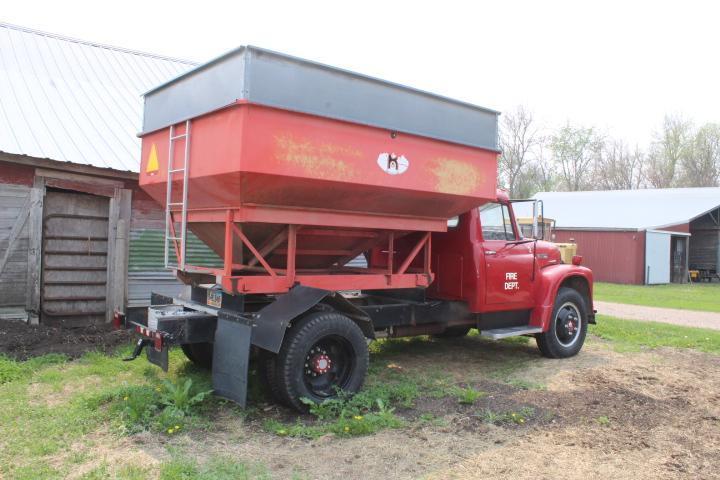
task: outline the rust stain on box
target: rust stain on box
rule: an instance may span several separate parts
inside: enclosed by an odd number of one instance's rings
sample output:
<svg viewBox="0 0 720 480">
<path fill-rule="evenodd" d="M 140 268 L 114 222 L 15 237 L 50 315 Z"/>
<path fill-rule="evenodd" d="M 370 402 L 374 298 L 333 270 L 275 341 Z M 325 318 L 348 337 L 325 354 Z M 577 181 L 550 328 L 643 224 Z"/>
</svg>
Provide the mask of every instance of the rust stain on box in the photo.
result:
<svg viewBox="0 0 720 480">
<path fill-rule="evenodd" d="M 360 177 L 352 164 L 342 159 L 342 157 L 361 157 L 361 152 L 355 148 L 327 143 L 315 144 L 309 141 L 289 136 L 276 136 L 276 158 L 283 161 L 299 166 L 309 177 L 341 181 L 356 180 Z"/>
<path fill-rule="evenodd" d="M 478 184 L 484 183 L 484 176 L 476 167 L 469 163 L 448 158 L 436 158 L 431 165 L 431 171 L 436 177 L 436 191 L 443 193 L 448 193 L 460 195 L 469 195 L 476 191 Z"/>
</svg>

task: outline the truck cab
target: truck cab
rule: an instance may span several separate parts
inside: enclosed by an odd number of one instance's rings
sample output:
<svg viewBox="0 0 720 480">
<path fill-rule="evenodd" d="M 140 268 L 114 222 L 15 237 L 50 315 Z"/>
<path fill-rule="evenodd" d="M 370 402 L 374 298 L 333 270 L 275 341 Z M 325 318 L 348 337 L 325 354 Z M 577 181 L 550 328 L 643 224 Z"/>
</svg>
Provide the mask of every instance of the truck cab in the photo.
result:
<svg viewBox="0 0 720 480">
<path fill-rule="evenodd" d="M 574 341 L 576 335 L 583 335 L 580 319 L 584 317 L 590 323 L 595 323 L 592 301 L 592 271 L 581 265 L 582 257 L 574 256 L 571 264 L 563 263 L 558 246 L 534 237 L 525 237 L 516 221 L 512 202 L 505 191 L 498 191 L 496 201 L 486 203 L 449 221 L 447 232 L 433 234 L 432 266 L 435 277 L 427 292 L 428 297 L 444 301 L 459 302 L 466 306 L 467 314 L 464 319 L 449 320 L 448 328 L 450 332 L 465 332 L 467 327 L 466 319 L 472 319 L 481 331 L 500 331 L 502 335 L 487 335 L 496 338 L 517 334 L 542 334 L 558 323 L 561 337 Z M 561 292 L 572 296 L 576 305 L 556 305 L 558 296 Z M 542 217 L 540 209 L 535 203 L 536 220 Z M 581 346 L 576 340 L 566 354 Z"/>
</svg>

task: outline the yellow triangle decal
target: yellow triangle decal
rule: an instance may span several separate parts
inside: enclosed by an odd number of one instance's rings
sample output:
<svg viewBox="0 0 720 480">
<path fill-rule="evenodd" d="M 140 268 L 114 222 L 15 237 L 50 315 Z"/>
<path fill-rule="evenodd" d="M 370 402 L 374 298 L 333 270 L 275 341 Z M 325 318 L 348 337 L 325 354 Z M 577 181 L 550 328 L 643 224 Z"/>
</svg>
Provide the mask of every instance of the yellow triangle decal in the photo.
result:
<svg viewBox="0 0 720 480">
<path fill-rule="evenodd" d="M 157 150 L 156 146 L 153 142 L 149 155 L 146 167 L 146 173 L 156 173 L 159 169 Z"/>
</svg>

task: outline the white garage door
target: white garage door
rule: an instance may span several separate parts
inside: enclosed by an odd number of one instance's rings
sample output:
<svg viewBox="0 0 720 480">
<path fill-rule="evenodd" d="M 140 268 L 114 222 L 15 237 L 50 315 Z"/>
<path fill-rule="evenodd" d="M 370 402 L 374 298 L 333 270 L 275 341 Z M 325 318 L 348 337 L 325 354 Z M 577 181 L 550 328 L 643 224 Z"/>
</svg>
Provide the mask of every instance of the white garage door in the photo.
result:
<svg viewBox="0 0 720 480">
<path fill-rule="evenodd" d="M 670 283 L 670 246 L 672 233 L 670 232 L 648 230 L 646 233 L 646 247 L 645 262 L 646 284 L 663 284 Z"/>
</svg>

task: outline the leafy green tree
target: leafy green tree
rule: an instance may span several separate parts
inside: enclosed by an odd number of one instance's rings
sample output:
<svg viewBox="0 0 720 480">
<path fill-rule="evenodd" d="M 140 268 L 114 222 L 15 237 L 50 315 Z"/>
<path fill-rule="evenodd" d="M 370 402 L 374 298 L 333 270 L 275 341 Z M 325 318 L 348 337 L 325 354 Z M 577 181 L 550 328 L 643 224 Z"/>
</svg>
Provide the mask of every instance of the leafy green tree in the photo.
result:
<svg viewBox="0 0 720 480">
<path fill-rule="evenodd" d="M 594 164 L 600 153 L 602 145 L 602 139 L 592 127 L 574 126 L 568 123 L 554 134 L 550 138 L 549 144 L 552 160 L 558 171 L 560 187 L 568 191 L 573 191 L 593 189 L 595 186 L 591 178 Z"/>
</svg>

